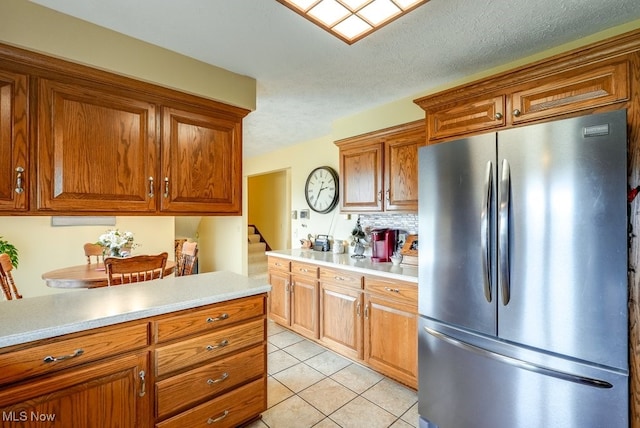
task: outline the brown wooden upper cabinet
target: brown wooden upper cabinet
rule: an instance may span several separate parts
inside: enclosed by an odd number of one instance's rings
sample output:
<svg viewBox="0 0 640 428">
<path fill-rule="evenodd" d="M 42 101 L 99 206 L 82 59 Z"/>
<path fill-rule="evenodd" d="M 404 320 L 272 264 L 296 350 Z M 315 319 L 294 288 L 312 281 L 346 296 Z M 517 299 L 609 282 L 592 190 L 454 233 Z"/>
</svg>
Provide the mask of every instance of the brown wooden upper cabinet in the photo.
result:
<svg viewBox="0 0 640 428">
<path fill-rule="evenodd" d="M 241 215 L 242 157 L 242 119 L 248 114 L 247 110 L 77 64 L 0 44 L 0 213 L 11 214 L 20 213 L 42 215 L 79 214 L 152 214 Z"/>
<path fill-rule="evenodd" d="M 39 83 L 38 148 L 37 152 L 38 174 L 38 187 L 37 209 L 54 211 L 93 212 L 117 210 L 154 213 L 155 209 L 158 153 L 156 145 L 156 109 L 153 104 L 131 97 L 119 96 L 97 89 L 42 79 Z"/>
<path fill-rule="evenodd" d="M 514 126 L 614 104 L 629 99 L 629 59 L 615 58 L 578 67 L 570 59 L 565 63 L 560 62 L 538 67 L 532 70 L 528 68 L 491 78 L 415 100 L 426 112 L 428 140 L 436 142 L 504 127 Z"/>
<path fill-rule="evenodd" d="M 416 212 L 418 200 L 418 147 L 426 143 L 424 121 L 421 120 L 373 132 L 335 142 L 340 152 L 340 195 L 342 212 Z"/>
<path fill-rule="evenodd" d="M 242 179 L 242 133 L 241 122 L 235 118 L 222 115 L 214 115 L 209 112 L 201 112 L 165 107 L 162 113 L 162 185 L 161 210 L 176 213 L 185 212 L 241 214 L 241 188 L 238 184 Z"/>
<path fill-rule="evenodd" d="M 28 155 L 29 151 L 28 132 L 28 117 L 27 113 L 28 99 L 28 80 L 27 75 L 0 70 L 0 211 L 27 211 L 29 188 L 28 184 L 29 172 Z"/>
</svg>

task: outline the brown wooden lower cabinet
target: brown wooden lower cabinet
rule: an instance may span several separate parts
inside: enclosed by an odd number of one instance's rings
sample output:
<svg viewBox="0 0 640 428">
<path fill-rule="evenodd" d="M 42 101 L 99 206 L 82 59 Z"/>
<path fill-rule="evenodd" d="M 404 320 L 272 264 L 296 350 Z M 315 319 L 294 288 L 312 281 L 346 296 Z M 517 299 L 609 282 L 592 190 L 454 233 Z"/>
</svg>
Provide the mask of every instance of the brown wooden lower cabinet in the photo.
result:
<svg viewBox="0 0 640 428">
<path fill-rule="evenodd" d="M 269 294 L 269 317 L 279 324 L 289 328 L 310 339 L 316 340 L 319 336 L 318 267 L 311 264 L 299 262 L 290 262 L 282 258 L 268 257 L 268 278 L 272 288 Z"/>
<path fill-rule="evenodd" d="M 320 340 L 327 347 L 347 357 L 361 360 L 363 356 L 363 345 L 362 336 L 363 332 L 362 317 L 362 291 L 354 287 L 338 285 L 327 282 L 321 282 L 321 317 Z"/>
<path fill-rule="evenodd" d="M 367 365 L 392 378 L 417 390 L 418 354 L 417 338 L 418 320 L 418 291 L 417 284 L 374 276 L 366 275 L 364 279 L 364 360 Z"/>
<path fill-rule="evenodd" d="M 418 314 L 417 305 L 418 293 L 417 284 L 370 275 L 364 275 L 348 270 L 318 266 L 318 285 L 314 288 L 315 280 L 293 279 L 299 277 L 301 267 L 292 262 L 289 270 L 289 261 L 283 258 L 269 257 L 269 276 L 272 287 L 269 308 L 269 316 L 272 320 L 301 334 L 344 356 L 366 365 L 412 388 L 417 389 L 417 334 Z M 313 263 L 305 263 L 307 272 L 312 272 Z M 318 330 L 310 328 L 317 316 Z M 293 292 L 282 292 L 294 283 Z"/>
<path fill-rule="evenodd" d="M 109 428 L 190 427 L 211 426 L 232 427 L 258 417 L 266 408 L 266 294 L 261 294 L 73 334 L 0 349 L 0 427 L 46 427 L 65 428 L 86 427 Z"/>
<path fill-rule="evenodd" d="M 148 373 L 148 360 L 146 351 L 102 362 L 86 365 L 73 369 L 35 379 L 19 385 L 0 388 L 0 411 L 2 415 L 1 427 L 61 427 L 65 428 L 82 427 L 108 428 L 113 427 L 132 428 L 149 426 L 149 396 L 146 392 Z"/>
</svg>

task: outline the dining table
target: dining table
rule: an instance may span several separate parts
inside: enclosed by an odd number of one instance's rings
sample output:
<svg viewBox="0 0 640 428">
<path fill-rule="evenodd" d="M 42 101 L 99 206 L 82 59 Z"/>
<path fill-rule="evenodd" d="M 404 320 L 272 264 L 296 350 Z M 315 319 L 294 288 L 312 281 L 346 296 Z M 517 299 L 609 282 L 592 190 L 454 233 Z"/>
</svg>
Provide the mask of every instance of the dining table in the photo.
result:
<svg viewBox="0 0 640 428">
<path fill-rule="evenodd" d="M 45 282 L 48 287 L 70 289 L 78 289 L 103 287 L 108 285 L 108 277 L 103 263 L 90 263 L 62 268 L 43 273 L 41 277 Z M 167 276 L 173 273 L 176 265 L 175 261 L 167 260 L 163 275 Z"/>
</svg>

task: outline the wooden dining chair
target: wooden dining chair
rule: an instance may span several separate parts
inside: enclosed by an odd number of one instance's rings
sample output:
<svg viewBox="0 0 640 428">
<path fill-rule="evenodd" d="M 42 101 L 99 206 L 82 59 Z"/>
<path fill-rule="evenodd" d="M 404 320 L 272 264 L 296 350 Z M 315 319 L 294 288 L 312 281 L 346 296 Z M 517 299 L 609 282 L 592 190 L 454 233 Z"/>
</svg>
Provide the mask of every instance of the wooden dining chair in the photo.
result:
<svg viewBox="0 0 640 428">
<path fill-rule="evenodd" d="M 0 256 L 0 285 L 3 290 L 4 295 L 7 300 L 22 299 L 22 295 L 18 291 L 13 278 L 11 272 L 13 268 L 10 257 L 7 254 L 3 253 Z"/>
<path fill-rule="evenodd" d="M 181 253 L 179 257 L 178 264 L 176 272 L 176 276 L 180 276 L 191 275 L 195 266 L 197 259 L 198 250 L 196 242 L 185 242 L 182 246 Z"/>
<path fill-rule="evenodd" d="M 157 255 L 141 255 L 123 258 L 110 257 L 106 257 L 104 262 L 108 280 L 108 286 L 139 282 L 146 281 L 154 279 L 163 278 L 168 256 L 168 253 L 164 252 Z"/>
<path fill-rule="evenodd" d="M 95 258 L 95 263 L 102 263 L 104 260 L 104 249 L 101 245 L 93 243 L 84 243 L 84 250 L 87 261 L 87 264 L 91 264 L 93 260 L 92 258 Z"/>
</svg>

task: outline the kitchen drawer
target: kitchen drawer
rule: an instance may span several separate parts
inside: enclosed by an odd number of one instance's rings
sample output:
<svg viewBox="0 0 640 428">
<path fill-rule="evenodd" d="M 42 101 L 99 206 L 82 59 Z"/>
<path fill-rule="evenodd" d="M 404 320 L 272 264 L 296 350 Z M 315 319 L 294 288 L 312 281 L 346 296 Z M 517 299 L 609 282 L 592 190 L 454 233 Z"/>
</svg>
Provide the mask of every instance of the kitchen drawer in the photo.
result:
<svg viewBox="0 0 640 428">
<path fill-rule="evenodd" d="M 329 282 L 336 284 L 362 289 L 363 287 L 363 276 L 355 272 L 337 269 L 328 268 L 324 266 L 320 268 L 320 282 Z"/>
<path fill-rule="evenodd" d="M 129 351 L 146 347 L 148 343 L 148 322 L 103 330 L 87 331 L 84 335 L 35 346 L 22 350 L 15 351 L 0 355 L 0 384 L 13 382 L 71 367 L 103 358 L 117 356 Z"/>
<path fill-rule="evenodd" d="M 266 348 L 264 344 L 259 346 L 189 371 L 169 378 L 156 383 L 156 401 L 157 417 L 161 418 L 208 397 L 212 397 L 231 388 L 263 375 L 266 371 Z"/>
<path fill-rule="evenodd" d="M 291 264 L 291 268 L 290 270 L 292 274 L 301 275 L 316 279 L 318 278 L 319 267 L 316 265 L 305 263 L 293 261 Z"/>
<path fill-rule="evenodd" d="M 205 308 L 194 311 L 184 312 L 180 315 L 174 315 L 155 322 L 154 327 L 156 343 L 160 343 L 194 334 L 202 334 L 241 321 L 265 315 L 264 299 L 261 295 L 252 297 L 234 300 L 212 305 Z"/>
<path fill-rule="evenodd" d="M 290 261 L 285 259 L 273 257 L 268 257 L 268 270 L 276 270 L 285 272 L 289 272 L 290 266 Z"/>
<path fill-rule="evenodd" d="M 157 376 L 162 376 L 180 369 L 187 368 L 196 364 L 207 362 L 244 348 L 262 343 L 266 339 L 265 328 L 265 318 L 237 325 L 236 325 L 187 340 L 157 348 L 155 352 L 155 364 Z"/>
<path fill-rule="evenodd" d="M 216 398 L 157 424 L 155 428 L 181 428 L 188 427 L 192 428 L 217 427 L 234 427 L 258 415 L 266 409 L 266 388 L 265 379 L 262 378 Z"/>
<path fill-rule="evenodd" d="M 379 277 L 365 276 L 364 281 L 364 289 L 369 292 L 375 293 L 411 304 L 417 307 L 418 301 L 418 287 L 416 283 L 413 283 Z"/>
</svg>

